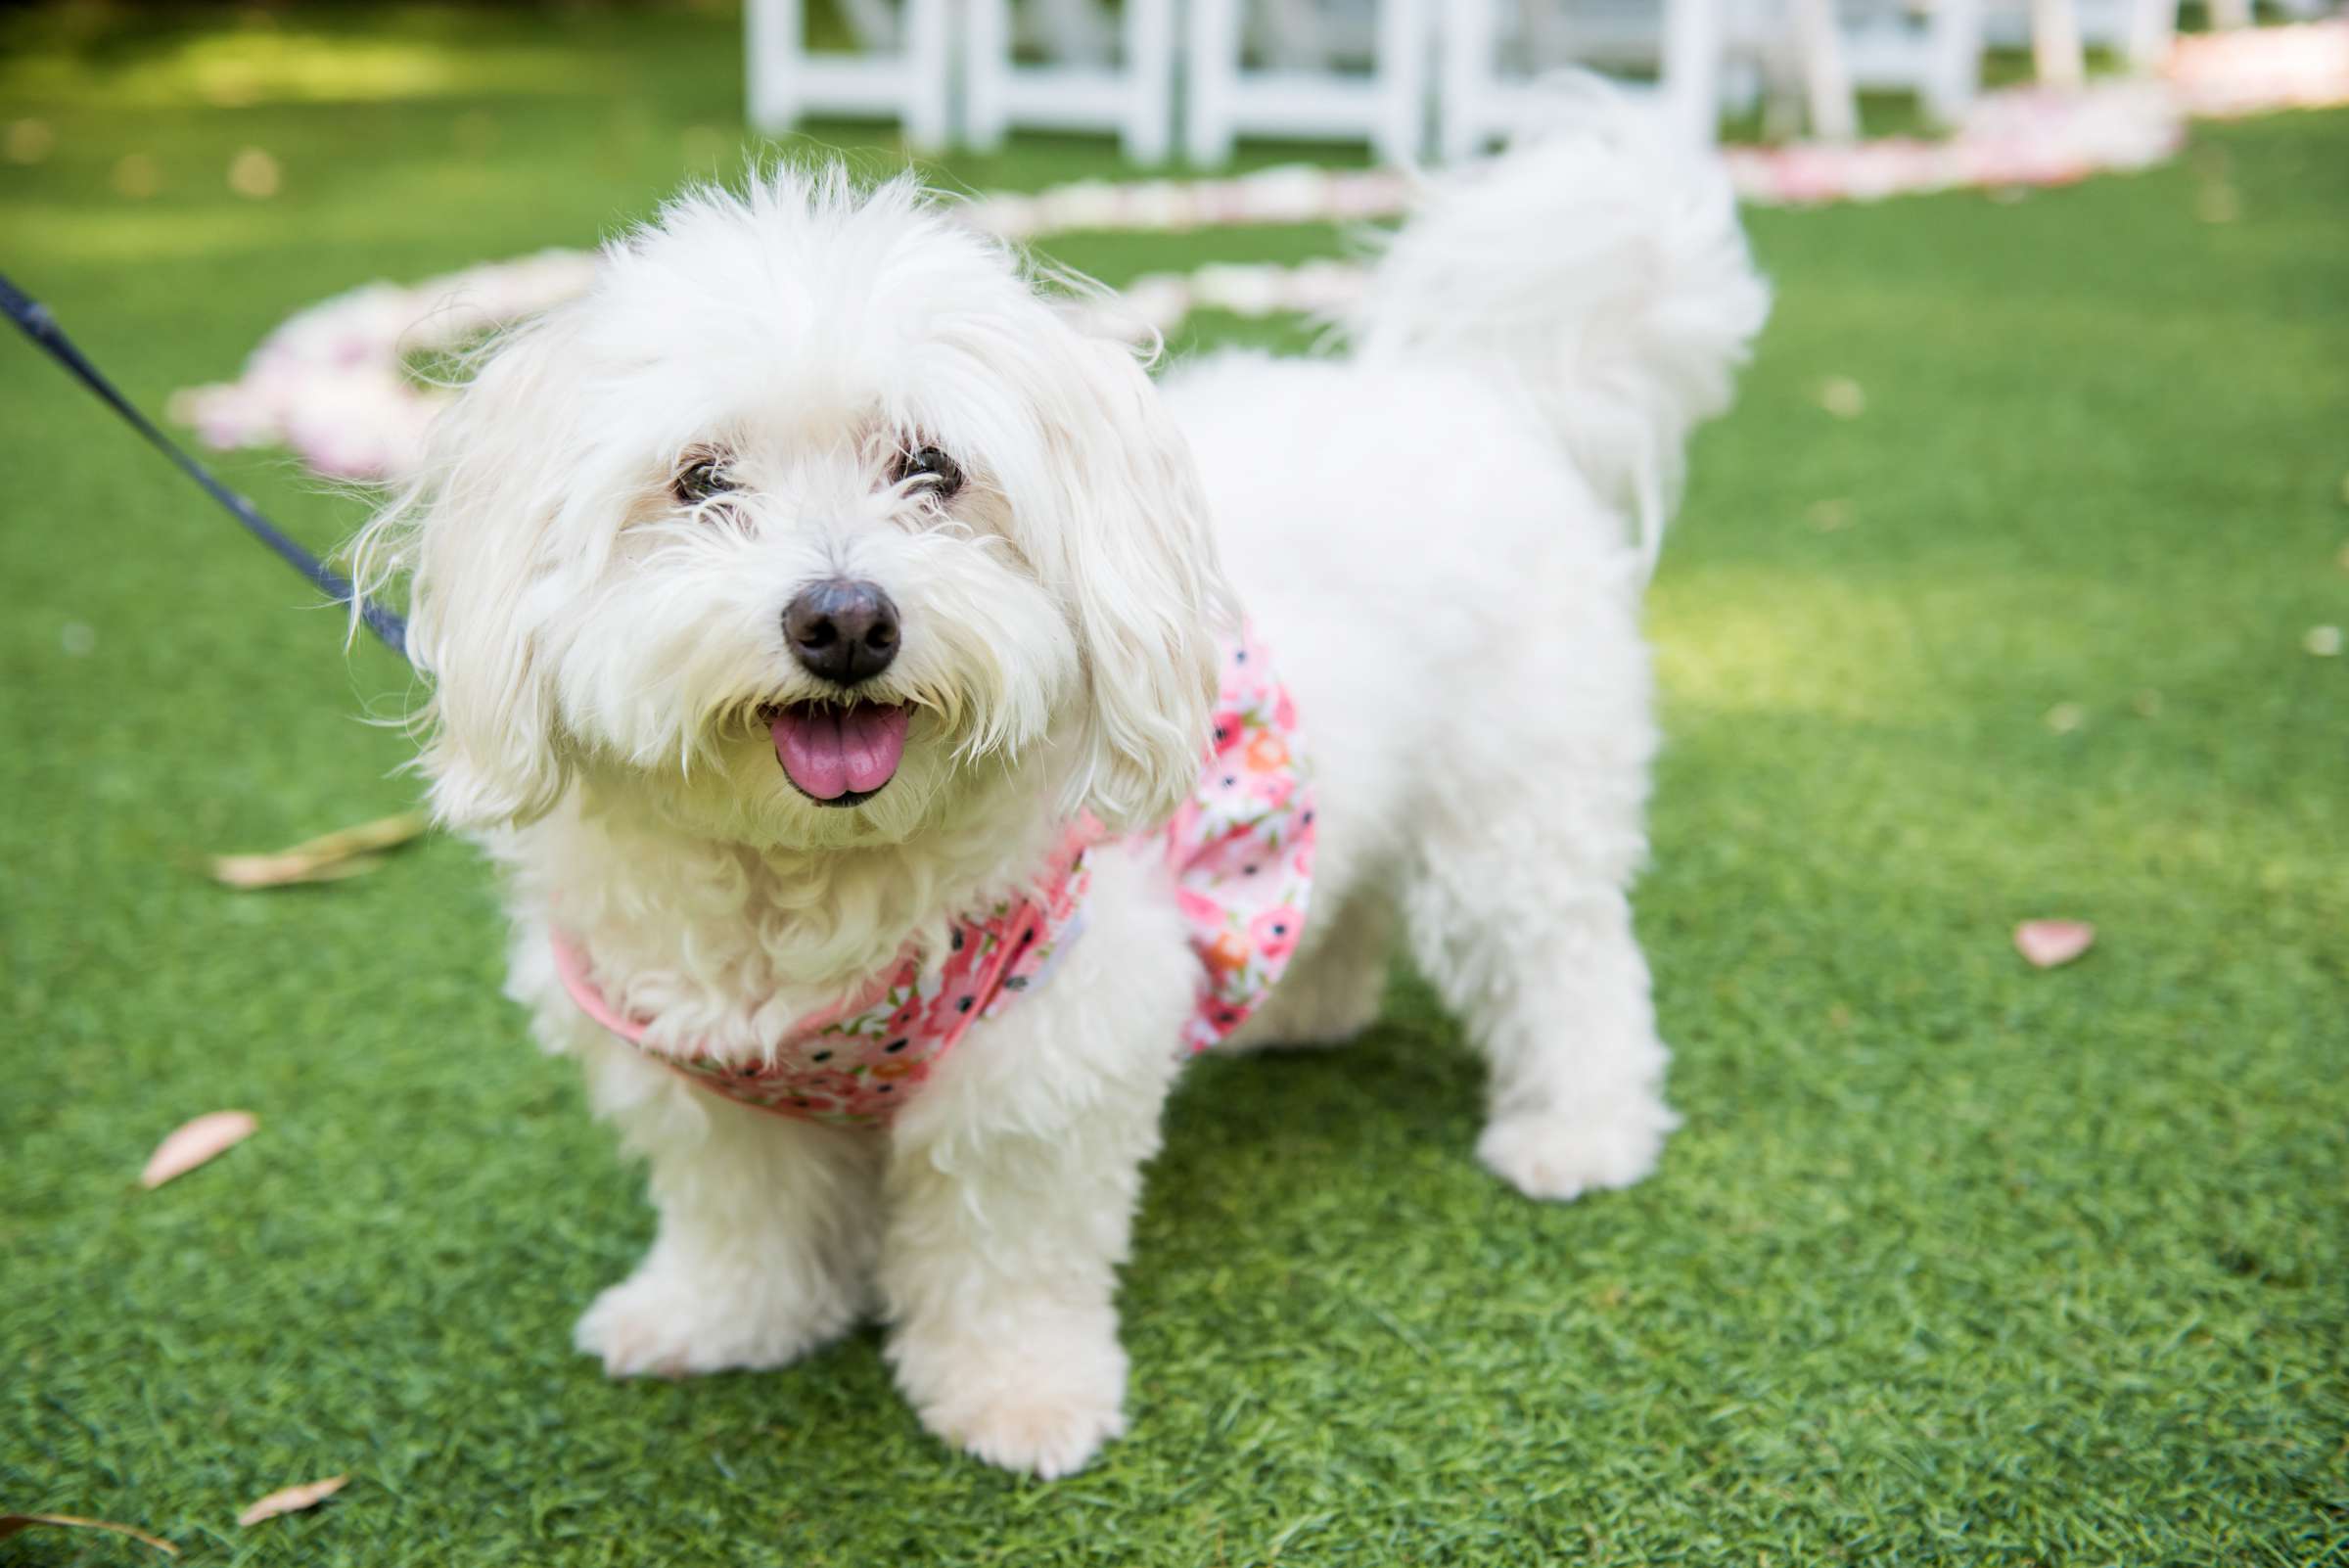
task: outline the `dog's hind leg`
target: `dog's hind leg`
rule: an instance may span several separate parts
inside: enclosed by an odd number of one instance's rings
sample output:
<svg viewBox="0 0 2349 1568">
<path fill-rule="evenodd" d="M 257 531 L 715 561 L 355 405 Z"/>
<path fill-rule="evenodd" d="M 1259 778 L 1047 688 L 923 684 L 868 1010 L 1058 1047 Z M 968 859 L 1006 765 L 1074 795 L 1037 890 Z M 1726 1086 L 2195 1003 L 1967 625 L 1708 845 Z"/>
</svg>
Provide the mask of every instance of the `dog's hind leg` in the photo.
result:
<svg viewBox="0 0 2349 1568">
<path fill-rule="evenodd" d="M 1604 811 L 1577 810 L 1548 791 L 1531 790 L 1518 809 L 1502 809 L 1489 799 L 1437 814 L 1425 836 L 1423 859 L 1407 882 L 1405 910 L 1413 955 L 1489 1061 L 1490 1118 L 1477 1151 L 1488 1167 L 1531 1196 L 1565 1201 L 1589 1190 L 1628 1186 L 1650 1174 L 1677 1120 L 1660 1095 L 1667 1053 L 1656 1033 L 1647 965 L 1635 938 L 1627 890 L 1640 850 L 1636 774 Z"/>
</svg>

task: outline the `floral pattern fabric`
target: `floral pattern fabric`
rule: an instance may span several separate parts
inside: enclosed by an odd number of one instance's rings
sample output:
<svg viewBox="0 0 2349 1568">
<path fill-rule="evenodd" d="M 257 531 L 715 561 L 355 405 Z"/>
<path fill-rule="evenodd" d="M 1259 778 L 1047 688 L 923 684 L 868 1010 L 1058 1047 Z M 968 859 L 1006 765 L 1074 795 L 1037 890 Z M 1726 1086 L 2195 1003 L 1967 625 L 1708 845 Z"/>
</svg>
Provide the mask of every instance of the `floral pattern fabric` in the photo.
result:
<svg viewBox="0 0 2349 1568">
<path fill-rule="evenodd" d="M 846 1004 L 800 1020 L 762 1060 L 741 1063 L 648 1049 L 646 1053 L 707 1090 L 763 1111 L 834 1125 L 868 1128 L 885 1122 L 979 1019 L 992 1017 L 1045 979 L 1055 959 L 1080 933 L 1090 875 L 1084 856 L 1101 832 L 1090 819 L 1071 828 L 1030 891 L 956 923 L 944 960 L 929 964 L 915 954 Z M 1160 834 L 1203 972 L 1196 1005 L 1178 1040 L 1185 1054 L 1207 1049 L 1235 1032 L 1269 992 L 1295 950 L 1310 903 L 1314 827 L 1293 702 L 1274 676 L 1262 644 L 1247 636 L 1226 650 L 1210 748 L 1194 794 Z M 623 1038 L 642 1046 L 648 1026 L 614 1010 L 593 983 L 585 954 L 558 931 L 553 949 L 561 981 L 583 1012 Z"/>
<path fill-rule="evenodd" d="M 1210 1048 L 1236 1031 L 1269 992 L 1287 967 L 1303 930 L 1312 891 L 1314 814 L 1293 700 L 1275 677 L 1263 645 L 1249 635 L 1225 651 L 1209 753 L 1198 786 L 1165 831 L 1179 904 L 1205 971 L 1197 1009 L 1183 1027 L 1183 1042 L 1194 1052 Z"/>
</svg>

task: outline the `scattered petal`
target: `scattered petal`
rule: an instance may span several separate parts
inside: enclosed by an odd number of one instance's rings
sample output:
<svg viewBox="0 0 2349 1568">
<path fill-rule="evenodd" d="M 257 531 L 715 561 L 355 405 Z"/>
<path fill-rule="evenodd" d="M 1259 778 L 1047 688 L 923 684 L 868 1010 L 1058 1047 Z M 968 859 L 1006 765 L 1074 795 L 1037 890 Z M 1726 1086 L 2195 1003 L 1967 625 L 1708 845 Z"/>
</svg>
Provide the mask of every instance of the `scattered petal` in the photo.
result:
<svg viewBox="0 0 2349 1568">
<path fill-rule="evenodd" d="M 113 187 L 119 195 L 142 200 L 155 196 L 161 188 L 161 171 L 159 163 L 152 156 L 144 153 L 131 153 L 118 160 L 112 172 Z"/>
<path fill-rule="evenodd" d="M 2343 652 L 2344 638 L 2342 629 L 2336 625 L 2326 624 L 2312 627 L 2304 634 L 2302 644 L 2306 652 L 2313 656 L 2328 658 L 2338 656 Z"/>
<path fill-rule="evenodd" d="M 77 658 L 86 657 L 94 651 L 97 640 L 95 630 L 86 623 L 75 621 L 66 623 L 60 629 L 60 644 L 63 651 L 69 656 Z"/>
<path fill-rule="evenodd" d="M 2063 920 L 2030 920 L 2017 925 L 2013 935 L 2014 945 L 2026 961 L 2039 968 L 2048 969 L 2068 963 L 2085 954 L 2096 941 L 2096 928 L 2091 923 Z"/>
<path fill-rule="evenodd" d="M 200 1115 L 172 1131 L 158 1145 L 141 1173 L 141 1185 L 151 1190 L 204 1164 L 254 1133 L 258 1120 L 246 1110 L 228 1110 Z"/>
<path fill-rule="evenodd" d="M 227 182 L 233 191 L 250 199 L 264 200 L 277 195 L 281 182 L 281 170 L 278 161 L 265 150 L 249 147 L 238 152 L 229 164 Z"/>
<path fill-rule="evenodd" d="M 427 814 L 413 810 L 345 829 L 270 853 L 214 856 L 209 864 L 213 878 L 230 887 L 247 890 L 337 880 L 372 871 L 384 864 L 381 853 L 418 838 L 430 826 Z"/>
<path fill-rule="evenodd" d="M 1838 418 L 1855 419 L 1865 412 L 1866 403 L 1865 391 L 1859 383 L 1851 378 L 1838 376 L 1830 378 L 1823 384 L 1819 395 L 1820 406 L 1828 413 Z"/>
<path fill-rule="evenodd" d="M 2079 703 L 2065 702 L 2050 708 L 2044 716 L 2044 721 L 2050 730 L 2057 734 L 2067 734 L 2079 729 L 2086 719 L 2086 710 Z"/>
<path fill-rule="evenodd" d="M 44 1526 L 106 1531 L 129 1537 L 168 1555 L 177 1555 L 178 1549 L 172 1543 L 126 1524 L 65 1514 L 27 1514 L 0 1513 L 0 1541 L 4 1541 L 30 1528 Z"/>
<path fill-rule="evenodd" d="M 280 1489 L 259 1499 L 238 1515 L 238 1524 L 243 1527 L 249 1527 L 283 1514 L 304 1510 L 314 1506 L 341 1490 L 347 1484 L 348 1475 L 336 1475 L 324 1479 Z"/>
<path fill-rule="evenodd" d="M 5 155 L 10 162 L 26 165 L 40 163 L 55 146 L 55 132 L 47 121 L 27 116 L 12 121 L 7 128 L 4 140 Z"/>
</svg>

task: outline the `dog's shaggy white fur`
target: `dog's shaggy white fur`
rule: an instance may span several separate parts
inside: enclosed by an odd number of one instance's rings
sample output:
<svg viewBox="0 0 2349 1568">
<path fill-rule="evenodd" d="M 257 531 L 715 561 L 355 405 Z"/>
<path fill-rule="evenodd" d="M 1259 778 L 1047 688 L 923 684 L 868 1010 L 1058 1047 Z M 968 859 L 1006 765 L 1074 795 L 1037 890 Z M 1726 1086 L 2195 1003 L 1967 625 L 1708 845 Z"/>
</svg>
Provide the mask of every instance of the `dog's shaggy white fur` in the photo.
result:
<svg viewBox="0 0 2349 1568">
<path fill-rule="evenodd" d="M 585 1313 L 576 1341 L 616 1375 L 781 1366 L 878 1313 L 899 1385 L 931 1431 L 997 1464 L 1049 1477 L 1075 1470 L 1121 1428 L 1125 1371 L 1112 1298 L 1198 976 L 1161 862 L 1149 852 L 1099 854 L 1085 931 L 1048 983 L 965 1039 L 883 1131 L 838 1130 L 711 1098 L 586 1019 L 557 981 L 549 927 L 571 933 L 617 1005 L 652 1023 L 651 1047 L 755 1058 L 783 1028 L 1031 875 L 1075 811 L 1137 832 L 1161 822 L 1192 786 L 1209 715 L 1217 636 L 1244 606 L 1298 700 L 1320 799 L 1315 904 L 1290 973 L 1241 1042 L 1340 1042 L 1373 1021 L 1391 949 L 1404 942 L 1491 1062 L 1485 1164 L 1532 1196 L 1561 1200 L 1647 1176 L 1675 1120 L 1629 903 L 1654 732 L 1638 601 L 1691 425 L 1717 411 L 1767 307 L 1719 171 L 1668 150 L 1633 112 L 1604 101 L 1560 131 L 1435 187 L 1383 257 L 1350 353 L 1313 361 L 1225 354 L 1153 385 L 1125 346 L 1086 331 L 1068 295 L 898 181 L 863 191 L 834 173 L 684 197 L 612 251 L 593 294 L 506 338 L 437 428 L 425 477 L 360 539 L 363 581 L 412 574 L 413 650 L 435 682 L 422 761 L 440 816 L 479 835 L 506 871 L 514 925 L 510 985 L 546 1047 L 581 1061 L 597 1107 L 649 1161 L 660 1233 L 638 1269 Z M 860 806 L 822 807 L 786 778 L 762 715 L 842 692 L 795 663 L 778 618 L 803 586 L 847 576 L 882 586 L 902 613 L 898 657 L 858 694 L 912 713 L 897 776 Z M 943 450 L 968 479 L 958 492 L 906 469 L 906 452 Z M 730 487 L 676 489 L 697 463 Z"/>
</svg>

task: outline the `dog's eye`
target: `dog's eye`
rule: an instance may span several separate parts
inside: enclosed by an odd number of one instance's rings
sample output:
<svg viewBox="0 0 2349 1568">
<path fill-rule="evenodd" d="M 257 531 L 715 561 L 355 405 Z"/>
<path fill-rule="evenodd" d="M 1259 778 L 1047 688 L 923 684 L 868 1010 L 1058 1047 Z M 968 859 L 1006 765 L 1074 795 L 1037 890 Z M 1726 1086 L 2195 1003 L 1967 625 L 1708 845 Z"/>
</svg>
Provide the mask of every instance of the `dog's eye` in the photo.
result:
<svg viewBox="0 0 2349 1568">
<path fill-rule="evenodd" d="M 672 478 L 670 490 L 680 502 L 690 505 L 705 501 L 717 494 L 732 490 L 735 486 L 726 474 L 722 455 L 701 451 L 688 454 Z"/>
<path fill-rule="evenodd" d="M 958 464 L 943 450 L 934 446 L 924 446 L 909 452 L 900 454 L 894 467 L 893 484 L 901 484 L 909 480 L 926 481 L 929 493 L 940 500 L 950 498 L 964 486 L 964 475 Z"/>
</svg>

